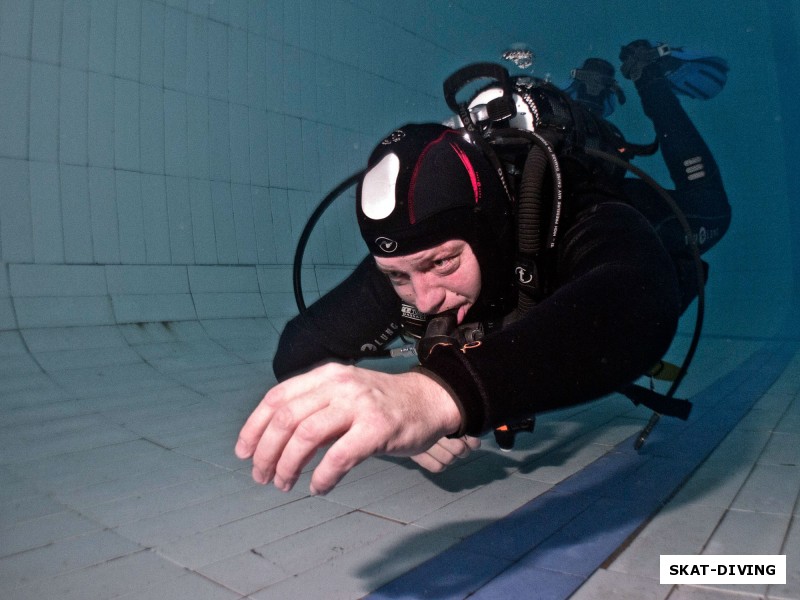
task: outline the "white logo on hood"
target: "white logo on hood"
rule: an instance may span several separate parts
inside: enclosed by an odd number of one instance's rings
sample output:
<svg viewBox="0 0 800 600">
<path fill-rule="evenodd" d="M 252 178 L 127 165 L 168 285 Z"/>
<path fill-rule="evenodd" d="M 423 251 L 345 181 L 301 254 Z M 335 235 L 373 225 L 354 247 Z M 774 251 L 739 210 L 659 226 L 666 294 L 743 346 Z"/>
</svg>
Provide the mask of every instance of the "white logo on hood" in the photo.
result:
<svg viewBox="0 0 800 600">
<path fill-rule="evenodd" d="M 385 237 L 380 237 L 375 240 L 375 244 L 380 248 L 380 250 L 386 253 L 392 253 L 397 250 L 399 244 L 395 241 Z"/>
<path fill-rule="evenodd" d="M 367 172 L 363 179 L 361 193 L 361 207 L 365 216 L 374 220 L 379 220 L 388 217 L 394 209 L 396 204 L 395 189 L 400 167 L 400 161 L 397 155 L 393 153 L 389 153 Z"/>
</svg>

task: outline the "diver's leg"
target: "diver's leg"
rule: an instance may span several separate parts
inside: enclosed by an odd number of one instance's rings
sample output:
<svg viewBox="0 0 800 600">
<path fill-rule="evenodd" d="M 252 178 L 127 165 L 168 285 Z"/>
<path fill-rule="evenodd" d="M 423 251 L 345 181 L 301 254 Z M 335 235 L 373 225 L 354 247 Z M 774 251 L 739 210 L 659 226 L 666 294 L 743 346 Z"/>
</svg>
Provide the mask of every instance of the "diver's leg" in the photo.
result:
<svg viewBox="0 0 800 600">
<path fill-rule="evenodd" d="M 731 213 L 718 166 L 706 144 L 680 103 L 664 74 L 660 59 L 657 58 L 637 71 L 634 83 L 639 94 L 645 114 L 651 119 L 657 134 L 663 157 L 675 186 L 671 196 L 685 214 L 701 253 L 715 245 L 728 229 Z M 688 241 L 677 219 L 666 206 L 640 183 L 631 181 L 626 187 L 634 204 L 638 205 L 655 226 L 670 251 L 679 251 L 686 248 Z M 624 48 L 620 58 L 626 61 L 626 49 L 630 49 L 635 43 Z M 631 72 L 623 66 L 623 74 Z"/>
<path fill-rule="evenodd" d="M 666 78 L 662 77 L 647 78 L 643 77 L 635 83 L 645 113 L 653 123 L 658 139 L 662 154 L 671 177 L 677 189 L 701 186 L 709 182 L 722 188 L 722 183 L 717 164 L 704 140 L 686 113 Z"/>
</svg>

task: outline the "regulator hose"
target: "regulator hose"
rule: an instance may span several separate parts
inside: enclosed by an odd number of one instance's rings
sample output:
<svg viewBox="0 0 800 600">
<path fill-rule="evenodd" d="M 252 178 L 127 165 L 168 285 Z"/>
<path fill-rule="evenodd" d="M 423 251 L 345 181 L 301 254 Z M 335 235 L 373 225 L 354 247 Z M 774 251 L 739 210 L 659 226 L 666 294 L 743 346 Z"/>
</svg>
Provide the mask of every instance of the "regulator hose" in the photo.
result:
<svg viewBox="0 0 800 600">
<path fill-rule="evenodd" d="M 541 253 L 542 247 L 541 232 L 543 228 L 544 210 L 542 198 L 542 192 L 544 176 L 548 165 L 548 160 L 544 151 L 538 146 L 534 146 L 527 155 L 518 196 L 518 212 L 517 243 L 520 254 L 527 256 L 537 256 Z"/>
<path fill-rule="evenodd" d="M 317 223 L 327 208 L 342 194 L 360 180 L 364 173 L 363 170 L 352 175 L 343 181 L 326 196 L 316 208 L 309 218 L 300 236 L 295 252 L 293 266 L 293 287 L 295 300 L 300 314 L 305 317 L 307 310 L 302 291 L 302 267 L 305 250 L 311 234 Z"/>
<path fill-rule="evenodd" d="M 555 246 L 562 211 L 563 191 L 560 165 L 552 145 L 539 133 L 523 130 L 510 129 L 493 131 L 493 140 L 500 142 L 523 139 L 533 144 L 528 152 L 523 169 L 518 193 L 517 212 L 517 264 L 515 268 L 519 287 L 518 302 L 513 318 L 518 318 L 530 311 L 543 295 L 542 274 L 544 253 Z M 548 206 L 550 219 L 545 235 L 544 222 L 548 214 L 543 197 L 544 178 L 549 166 L 553 179 L 553 198 Z"/>
<path fill-rule="evenodd" d="M 527 155 L 518 196 L 517 229 L 517 238 L 518 258 L 530 263 L 533 269 L 534 294 L 529 294 L 520 289 L 518 296 L 517 312 L 521 315 L 526 314 L 535 306 L 537 298 L 540 292 L 540 268 L 536 261 L 541 255 L 543 245 L 542 240 L 543 221 L 545 217 L 542 196 L 544 178 L 548 164 L 548 159 L 544 151 L 538 146 L 533 146 Z"/>
<path fill-rule="evenodd" d="M 560 226 L 563 201 L 563 185 L 561 168 L 555 151 L 551 143 L 539 133 L 531 131 L 515 129 L 492 131 L 492 140 L 503 141 L 524 139 L 533 143 L 533 148 L 538 147 L 543 153 L 551 172 L 553 178 L 552 205 L 549 224 L 546 238 L 539 241 L 544 244 L 540 250 L 544 251 L 554 248 Z M 529 176 L 523 171 L 523 178 L 530 177 L 528 182 L 522 181 L 521 186 L 529 186 L 532 194 L 538 195 L 541 203 L 541 190 L 544 172 L 540 174 L 535 171 Z M 523 207 L 521 200 L 518 211 L 537 210 Z M 544 209 L 540 208 L 538 212 L 542 213 Z M 535 163 L 540 162 L 537 157 Z"/>
</svg>

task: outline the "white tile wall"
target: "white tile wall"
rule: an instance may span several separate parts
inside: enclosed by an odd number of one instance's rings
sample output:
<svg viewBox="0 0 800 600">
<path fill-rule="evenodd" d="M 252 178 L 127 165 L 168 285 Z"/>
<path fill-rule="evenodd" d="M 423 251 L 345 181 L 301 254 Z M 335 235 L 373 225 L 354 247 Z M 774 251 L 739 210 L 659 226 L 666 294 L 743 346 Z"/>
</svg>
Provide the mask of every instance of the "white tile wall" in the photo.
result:
<svg viewBox="0 0 800 600">
<path fill-rule="evenodd" d="M 87 134 L 87 97 L 86 93 L 88 77 L 86 72 L 68 68 L 62 68 L 60 73 L 59 128 L 59 159 L 61 163 L 85 165 L 88 157 Z M 119 141 L 123 140 L 126 132 L 132 130 L 131 119 L 138 114 L 138 111 L 131 113 L 130 118 L 120 119 L 114 124 L 119 130 Z M 133 91 L 129 85 L 128 91 Z"/>
<path fill-rule="evenodd" d="M 0 297 L 8 297 L 10 294 L 10 289 L 8 272 L 7 268 L 2 268 L 0 271 Z"/>
<path fill-rule="evenodd" d="M 92 223 L 91 228 L 93 242 L 94 260 L 99 264 L 119 264 L 120 260 L 119 229 L 117 222 L 117 206 L 114 171 L 109 168 L 97 168 L 89 167 L 89 186 L 90 206 Z"/>
<path fill-rule="evenodd" d="M 91 230 L 91 219 L 88 189 L 88 172 L 86 166 L 61 165 L 62 224 L 64 236 L 64 251 L 65 261 L 69 264 L 93 264 L 93 245 L 91 235 L 87 235 Z"/>
<path fill-rule="evenodd" d="M 165 150 L 165 168 L 166 174 L 184 177 L 188 175 L 187 154 L 187 112 L 186 93 L 165 88 L 164 93 Z"/>
<path fill-rule="evenodd" d="M 107 294 L 106 278 L 103 267 L 92 265 L 74 266 L 54 265 L 11 264 L 9 271 L 12 295 L 17 298 L 21 298 L 37 296 L 58 298 L 64 296 L 72 297 L 79 296 L 98 296 Z"/>
<path fill-rule="evenodd" d="M 100 296 L 68 296 L 63 297 L 32 297 L 15 299 L 15 307 L 19 328 L 77 326 L 96 325 L 109 325 L 114 323 L 113 315 L 109 298 Z"/>
<path fill-rule="evenodd" d="M 150 173 L 163 174 L 165 157 L 164 130 L 164 92 L 162 88 L 149 85 L 141 85 L 139 114 L 142 121 L 147 123 L 147 127 L 141 127 L 140 148 L 141 170 Z"/>
<path fill-rule="evenodd" d="M 217 264 L 217 258 L 210 182 L 202 180 L 189 179 L 193 239 L 194 247 L 194 262 L 201 264 Z"/>
<path fill-rule="evenodd" d="M 92 0 L 89 17 L 89 71 L 112 75 L 114 71 L 115 49 L 116 7 L 115 3 Z"/>
<path fill-rule="evenodd" d="M 114 168 L 115 152 L 115 143 L 114 139 L 115 125 L 114 115 L 115 79 L 106 73 L 91 71 L 88 78 L 88 93 L 87 104 L 88 108 L 87 129 L 88 151 L 89 163 L 94 166 Z"/>
<path fill-rule="evenodd" d="M 189 194 L 188 179 L 166 176 L 167 207 L 169 231 L 170 255 L 174 264 L 187 264 L 194 261 L 194 244 L 192 228 L 192 209 Z"/>
<path fill-rule="evenodd" d="M 17 325 L 13 310 L 12 302 L 9 297 L 0 296 L 0 331 L 6 331 L 16 329 L 18 325 Z"/>
<path fill-rule="evenodd" d="M 164 54 L 165 42 L 164 38 L 165 28 L 165 7 L 159 3 L 146 0 L 142 2 L 141 21 L 140 66 L 141 79 L 143 83 L 159 87 L 163 84 L 164 70 Z"/>
<path fill-rule="evenodd" d="M 55 64 L 32 62 L 31 66 L 30 91 L 31 96 L 30 111 L 30 159 L 56 163 L 58 158 L 59 84 L 59 69 Z"/>
<path fill-rule="evenodd" d="M 197 318 L 197 313 L 193 299 L 190 294 L 142 294 L 127 296 L 112 296 L 112 304 L 116 323 L 164 322 L 193 320 Z"/>
<path fill-rule="evenodd" d="M 209 101 L 206 96 L 188 95 L 186 101 L 188 157 L 188 175 L 193 178 L 208 179 L 210 175 L 209 148 L 210 143 L 209 130 Z"/>
<path fill-rule="evenodd" d="M 25 158 L 28 153 L 28 137 L 27 133 L 29 89 L 30 77 L 27 60 L 15 57 L 0 55 L 0 76 L 5 83 L 0 102 L 4 117 L 0 122 L 0 152 L 4 157 L 15 158 Z"/>
<path fill-rule="evenodd" d="M 0 51 L 4 54 L 18 56 L 29 57 L 30 47 L 31 20 L 33 7 L 33 2 L 30 0 L 23 2 L 4 3 L 0 23 Z"/>
<path fill-rule="evenodd" d="M 146 255 L 141 190 L 141 174 L 131 171 L 116 169 L 115 175 L 119 238 L 120 254 L 120 259 L 123 264 L 146 264 Z"/>
<path fill-rule="evenodd" d="M 219 263 L 229 265 L 238 263 L 236 243 L 236 232 L 234 223 L 230 184 L 222 182 L 211 181 L 211 198 L 217 259 Z"/>
<path fill-rule="evenodd" d="M 34 260 L 38 263 L 64 263 L 65 257 L 64 236 L 61 217 L 62 213 L 58 167 L 54 162 L 29 162 L 30 176 L 31 211 Z"/>
<path fill-rule="evenodd" d="M 3 183 L 3 192 L 0 196 L 0 257 L 5 263 L 18 262 L 31 262 L 34 255 L 32 237 L 32 222 L 29 204 L 30 192 L 27 162 L 21 160 L 0 158 L 0 179 Z M 4 132 L 0 128 L 0 139 L 4 138 Z M 2 77 L 2 62 L 0 62 L 0 77 Z M 1 100 L 0 108 L 4 108 Z M 11 114 L 12 119 L 16 115 Z"/>
</svg>

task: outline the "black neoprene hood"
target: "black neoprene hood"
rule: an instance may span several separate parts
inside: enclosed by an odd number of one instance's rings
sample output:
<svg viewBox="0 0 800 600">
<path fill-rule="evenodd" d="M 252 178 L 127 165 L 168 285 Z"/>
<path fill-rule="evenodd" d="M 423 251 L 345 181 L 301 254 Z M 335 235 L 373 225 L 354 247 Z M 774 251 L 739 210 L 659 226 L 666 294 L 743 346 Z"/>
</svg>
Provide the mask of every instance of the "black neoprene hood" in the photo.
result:
<svg viewBox="0 0 800 600">
<path fill-rule="evenodd" d="M 356 197 L 358 223 L 363 237 L 371 253 L 377 256 L 401 256 L 424 250 L 451 239 L 475 240 L 481 214 L 501 204 L 506 197 L 501 182 L 482 153 L 461 132 L 436 124 L 408 124 L 393 132 L 379 144 L 370 157 L 367 170 L 358 187 Z"/>
</svg>

